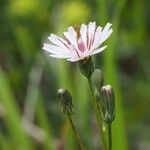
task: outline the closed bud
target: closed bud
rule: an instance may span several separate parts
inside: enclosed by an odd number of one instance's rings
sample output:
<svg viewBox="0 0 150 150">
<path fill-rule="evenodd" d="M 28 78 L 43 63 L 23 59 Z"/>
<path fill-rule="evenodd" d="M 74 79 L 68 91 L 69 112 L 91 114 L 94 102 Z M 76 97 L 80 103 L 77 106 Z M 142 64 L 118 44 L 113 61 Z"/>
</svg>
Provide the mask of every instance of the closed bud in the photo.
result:
<svg viewBox="0 0 150 150">
<path fill-rule="evenodd" d="M 91 76 L 91 79 L 94 90 L 94 93 L 97 99 L 101 98 L 100 97 L 100 90 L 103 85 L 104 81 L 102 71 L 99 69 L 95 69 Z"/>
<path fill-rule="evenodd" d="M 93 62 L 91 57 L 88 58 L 83 60 L 82 59 L 79 63 L 79 67 L 80 69 L 82 74 L 86 77 L 90 77 L 94 70 Z"/>
<path fill-rule="evenodd" d="M 115 118 L 115 98 L 113 90 L 111 86 L 112 85 L 105 85 L 107 86 L 103 86 L 101 89 L 101 97 L 102 95 L 101 101 L 102 99 L 102 105 L 101 103 L 102 107 L 103 117 L 104 121 L 108 123 L 112 123 L 112 122 Z"/>
<path fill-rule="evenodd" d="M 58 98 L 60 99 L 61 103 L 61 108 L 64 114 L 68 115 L 72 115 L 73 113 L 73 109 L 72 98 L 68 90 L 66 89 L 59 89 L 57 93 L 58 93 Z"/>
</svg>

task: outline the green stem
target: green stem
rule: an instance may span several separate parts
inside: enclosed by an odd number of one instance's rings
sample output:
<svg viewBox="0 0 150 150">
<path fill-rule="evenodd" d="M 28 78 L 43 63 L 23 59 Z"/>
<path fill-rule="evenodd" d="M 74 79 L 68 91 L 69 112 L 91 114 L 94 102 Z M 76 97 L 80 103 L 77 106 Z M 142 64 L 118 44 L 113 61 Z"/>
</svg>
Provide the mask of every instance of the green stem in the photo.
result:
<svg viewBox="0 0 150 150">
<path fill-rule="evenodd" d="M 103 150 L 104 150 L 108 149 L 106 147 L 105 137 L 104 136 L 102 124 L 103 123 L 102 118 L 101 111 L 99 105 L 99 104 L 96 99 L 94 93 L 93 86 L 92 85 L 91 78 L 90 77 L 86 78 L 88 79 L 89 87 L 91 92 L 92 98 L 92 103 L 95 113 L 98 125 L 99 129 L 101 133 L 100 133 L 102 141 L 102 146 Z"/>
<path fill-rule="evenodd" d="M 78 133 L 76 128 L 75 127 L 75 126 L 72 119 L 71 115 L 68 115 L 68 118 L 70 123 L 75 136 L 80 148 L 80 150 L 84 150 L 84 146 Z"/>
<path fill-rule="evenodd" d="M 108 138 L 109 146 L 109 150 L 112 150 L 112 134 L 111 123 L 108 123 Z"/>
</svg>

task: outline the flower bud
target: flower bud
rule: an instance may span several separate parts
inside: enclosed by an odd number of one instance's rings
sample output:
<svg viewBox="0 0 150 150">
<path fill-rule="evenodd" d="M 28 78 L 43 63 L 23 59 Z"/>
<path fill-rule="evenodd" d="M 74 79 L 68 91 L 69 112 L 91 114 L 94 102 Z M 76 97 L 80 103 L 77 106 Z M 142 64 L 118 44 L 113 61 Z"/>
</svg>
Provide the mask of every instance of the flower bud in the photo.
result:
<svg viewBox="0 0 150 150">
<path fill-rule="evenodd" d="M 104 121 L 108 123 L 112 123 L 112 122 L 115 118 L 115 98 L 113 90 L 111 86 L 112 85 L 105 85 L 107 86 L 103 86 L 101 89 L 101 97 L 102 95 L 101 101 L 102 99 L 102 105 L 101 103 L 102 107 L 103 117 Z"/>
<path fill-rule="evenodd" d="M 73 109 L 72 98 L 68 90 L 66 89 L 59 89 L 57 93 L 58 93 L 58 98 L 60 99 L 61 103 L 61 108 L 64 114 L 68 115 L 72 115 L 73 113 Z"/>
<path fill-rule="evenodd" d="M 94 93 L 97 98 L 98 100 L 100 96 L 100 90 L 103 85 L 104 80 L 103 77 L 102 71 L 99 69 L 95 69 L 91 76 L 91 79 L 94 90 Z"/>
<path fill-rule="evenodd" d="M 79 67 L 82 73 L 85 77 L 90 77 L 94 70 L 93 62 L 91 57 L 88 58 L 83 60 L 82 59 L 79 63 Z"/>
</svg>

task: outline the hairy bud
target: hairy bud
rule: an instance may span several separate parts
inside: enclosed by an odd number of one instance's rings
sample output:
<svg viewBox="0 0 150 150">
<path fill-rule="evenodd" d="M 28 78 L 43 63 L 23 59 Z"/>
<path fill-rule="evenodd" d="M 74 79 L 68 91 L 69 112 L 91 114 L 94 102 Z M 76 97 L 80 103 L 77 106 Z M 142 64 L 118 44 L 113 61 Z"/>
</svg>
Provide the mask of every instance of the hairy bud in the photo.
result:
<svg viewBox="0 0 150 150">
<path fill-rule="evenodd" d="M 68 90 L 66 89 L 59 89 L 57 93 L 58 93 L 58 98 L 60 99 L 61 103 L 61 108 L 64 114 L 68 115 L 72 115 L 73 113 L 73 109 L 72 98 Z"/>
<path fill-rule="evenodd" d="M 108 123 L 112 123 L 112 122 L 115 118 L 115 98 L 113 90 L 111 86 L 112 85 L 105 85 L 107 86 L 103 86 L 101 89 L 101 95 L 102 99 L 101 97 L 102 103 L 102 109 L 104 121 Z"/>
</svg>

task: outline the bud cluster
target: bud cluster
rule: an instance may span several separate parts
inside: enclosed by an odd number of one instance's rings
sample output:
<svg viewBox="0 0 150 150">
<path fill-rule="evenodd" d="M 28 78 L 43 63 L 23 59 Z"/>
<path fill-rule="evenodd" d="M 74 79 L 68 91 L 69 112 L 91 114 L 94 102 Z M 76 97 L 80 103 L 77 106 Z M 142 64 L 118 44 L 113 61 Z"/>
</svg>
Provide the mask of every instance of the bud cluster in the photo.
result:
<svg viewBox="0 0 150 150">
<path fill-rule="evenodd" d="M 95 96 L 97 101 L 97 105 L 99 105 L 100 103 L 103 118 L 106 123 L 112 123 L 112 122 L 115 118 L 115 99 L 114 92 L 111 86 L 112 85 L 105 85 L 103 86 L 104 81 L 102 71 L 99 69 L 95 69 L 93 63 L 92 59 L 90 56 L 89 58 L 82 60 L 79 62 L 79 66 L 81 71 L 84 76 L 91 80 L 94 93 Z M 59 89 L 58 92 L 58 98 L 60 99 L 61 103 L 61 108 L 63 112 L 67 115 L 72 115 L 73 113 L 73 109 L 72 98 L 68 90 L 66 89 Z"/>
</svg>

